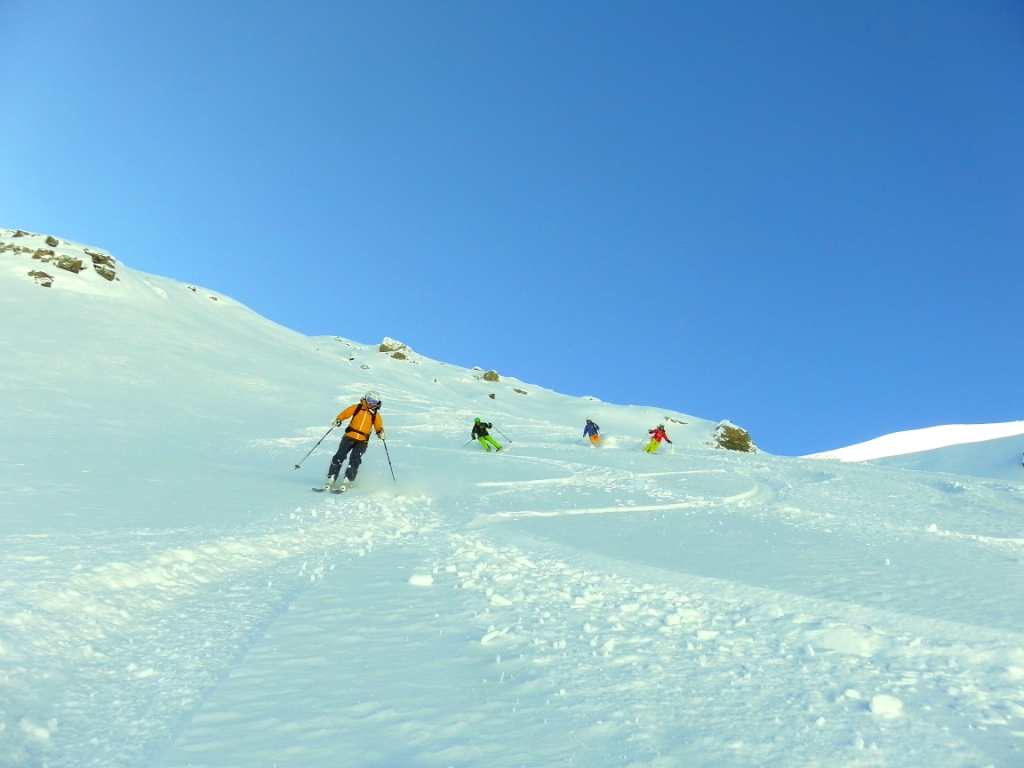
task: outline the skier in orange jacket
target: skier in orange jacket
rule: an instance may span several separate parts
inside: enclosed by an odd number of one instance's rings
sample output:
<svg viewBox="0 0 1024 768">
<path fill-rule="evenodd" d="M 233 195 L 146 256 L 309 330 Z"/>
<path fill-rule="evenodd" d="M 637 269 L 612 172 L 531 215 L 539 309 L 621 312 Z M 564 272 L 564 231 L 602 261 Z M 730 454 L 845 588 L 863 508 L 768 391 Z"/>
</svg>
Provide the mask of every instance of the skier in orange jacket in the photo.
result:
<svg viewBox="0 0 1024 768">
<path fill-rule="evenodd" d="M 333 489 L 342 465 L 347 456 L 349 464 L 339 490 L 347 490 L 349 486 L 356 478 L 363 455 L 367 448 L 371 432 L 375 431 L 380 440 L 386 439 L 382 417 L 377 413 L 382 404 L 379 395 L 376 391 L 370 391 L 359 402 L 348 407 L 336 416 L 335 425 L 340 427 L 346 419 L 350 419 L 338 449 L 331 462 L 326 483 L 323 490 L 328 491 Z"/>
<path fill-rule="evenodd" d="M 669 439 L 665 429 L 664 424 L 660 424 L 657 428 L 648 431 L 652 437 L 650 441 L 644 449 L 647 452 L 653 453 L 657 451 L 662 440 L 664 440 L 671 444 L 673 442 Z"/>
</svg>

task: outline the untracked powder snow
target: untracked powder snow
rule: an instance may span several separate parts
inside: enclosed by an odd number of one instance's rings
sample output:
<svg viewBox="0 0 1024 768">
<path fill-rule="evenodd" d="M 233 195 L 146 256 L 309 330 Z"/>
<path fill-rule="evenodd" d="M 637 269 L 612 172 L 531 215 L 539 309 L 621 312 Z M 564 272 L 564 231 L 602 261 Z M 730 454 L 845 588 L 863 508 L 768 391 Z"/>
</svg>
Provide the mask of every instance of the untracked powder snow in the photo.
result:
<svg viewBox="0 0 1024 768">
<path fill-rule="evenodd" d="M 651 406 L 614 405 L 432 360 L 408 348 L 383 350 L 339 336 L 307 337 L 270 322 L 221 293 L 129 269 L 104 251 L 41 235 L 0 229 L 0 398 L 0 766 L 66 767 L 603 766 L 926 766 L 934 767 L 1024 766 L 1024 485 L 1004 465 L 984 474 L 1003 434 L 958 473 L 948 471 L 959 454 L 944 453 L 931 468 L 727 452 L 710 445 L 717 422 Z M 294 467 L 329 429 L 336 414 L 372 388 L 381 394 L 389 455 L 373 437 L 357 480 L 345 495 L 316 494 L 342 431 L 334 429 L 297 471 Z M 486 453 L 469 433 L 475 417 L 493 423 L 502 453 Z M 652 455 L 641 450 L 649 429 L 663 423 L 673 442 Z M 602 425 L 602 447 L 580 438 L 587 417 Z"/>
</svg>

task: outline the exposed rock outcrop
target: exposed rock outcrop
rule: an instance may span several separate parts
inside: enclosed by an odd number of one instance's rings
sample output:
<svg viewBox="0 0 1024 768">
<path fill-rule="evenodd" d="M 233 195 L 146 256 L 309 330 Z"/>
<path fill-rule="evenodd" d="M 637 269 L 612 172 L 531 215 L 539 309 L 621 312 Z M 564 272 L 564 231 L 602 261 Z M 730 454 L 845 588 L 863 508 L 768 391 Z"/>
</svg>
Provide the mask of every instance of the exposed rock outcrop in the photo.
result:
<svg viewBox="0 0 1024 768">
<path fill-rule="evenodd" d="M 51 287 L 53 283 L 53 276 L 50 275 L 40 270 L 32 270 L 27 273 L 34 278 L 36 283 L 44 287 Z"/>
<path fill-rule="evenodd" d="M 110 254 L 94 251 L 87 248 L 83 250 L 91 258 L 94 270 L 102 277 L 109 281 L 113 281 L 116 276 L 116 260 Z M 192 288 L 193 292 L 196 289 Z"/>
<path fill-rule="evenodd" d="M 81 259 L 65 255 L 55 256 L 52 262 L 57 268 L 77 274 L 83 269 L 83 262 Z"/>
<path fill-rule="evenodd" d="M 94 271 L 106 281 L 119 280 L 116 271 L 117 261 L 113 256 L 103 251 L 77 245 L 52 236 L 33 233 L 18 229 L 19 230 L 0 230 L 0 235 L 12 238 L 24 238 L 25 244 L 0 241 L 0 253 L 28 254 L 32 260 L 77 275 L 81 274 L 91 260 Z M 30 272 L 38 284 L 51 287 L 57 278 L 40 270 Z M 36 277 L 35 272 L 46 277 Z"/>
<path fill-rule="evenodd" d="M 398 352 L 407 353 L 412 351 L 407 345 L 390 337 L 385 337 L 379 346 L 378 351 L 384 353 L 391 353 Z"/>
<path fill-rule="evenodd" d="M 708 444 L 713 447 L 728 450 L 753 453 L 758 451 L 757 446 L 753 443 L 749 434 L 746 430 L 733 424 L 727 420 L 722 420 L 716 427 Z"/>
</svg>

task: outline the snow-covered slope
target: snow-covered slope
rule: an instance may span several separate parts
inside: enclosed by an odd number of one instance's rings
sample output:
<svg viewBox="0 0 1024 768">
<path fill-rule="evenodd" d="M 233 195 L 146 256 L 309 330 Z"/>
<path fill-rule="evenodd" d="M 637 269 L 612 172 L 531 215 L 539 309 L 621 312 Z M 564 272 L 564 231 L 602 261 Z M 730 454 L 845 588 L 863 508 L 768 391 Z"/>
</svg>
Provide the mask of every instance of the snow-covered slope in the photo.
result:
<svg viewBox="0 0 1024 768">
<path fill-rule="evenodd" d="M 654 407 L 613 405 L 438 362 L 405 349 L 402 357 L 340 337 L 309 338 L 275 325 L 223 295 L 126 268 L 99 249 L 1 230 L 0 274 L 0 402 L 0 766 L 486 766 L 1016 765 L 1024 731 L 1023 485 L 870 466 L 732 453 L 706 446 L 716 423 Z M 340 497 L 312 494 L 338 441 L 333 433 L 297 472 L 293 466 L 327 430 L 336 412 L 371 387 L 382 393 L 395 484 L 380 442 L 373 441 L 354 491 Z M 495 456 L 466 441 L 474 415 L 495 422 L 507 450 Z M 653 456 L 638 450 L 647 429 L 664 420 L 675 445 Z M 602 425 L 607 444 L 598 450 L 577 442 L 587 417 Z"/>
<path fill-rule="evenodd" d="M 412 353 L 404 360 L 339 337 L 308 338 L 268 321 L 225 295 L 118 266 L 116 279 L 108 282 L 88 266 L 76 274 L 42 265 L 54 277 L 52 287 L 43 288 L 27 273 L 38 268 L 28 255 L 38 246 L 46 247 L 44 236 L 12 238 L 9 230 L 0 230 L 0 240 L 29 250 L 0 253 L 5 280 L 2 298 L 6 331 L 0 347 L 7 362 L 0 374 L 5 396 L 5 444 L 23 443 L 18 463 L 27 474 L 8 483 L 31 482 L 34 489 L 0 525 L 2 531 L 42 529 L 50 525 L 92 525 L 109 512 L 124 524 L 126 508 L 136 508 L 132 524 L 188 524 L 215 511 L 221 520 L 251 517 L 253 506 L 267 501 L 267 489 L 252 481 L 281 466 L 266 461 L 265 447 L 290 448 L 301 455 L 326 429 L 336 413 L 372 386 L 386 395 L 391 416 L 406 399 L 445 406 L 444 416 L 432 418 L 428 432 L 440 429 L 461 445 L 475 414 L 518 428 L 521 422 L 540 432 L 575 438 L 584 419 L 590 416 L 609 431 L 612 446 L 625 434 L 637 441 L 652 424 L 666 419 L 678 445 L 706 442 L 715 424 L 653 408 L 607 406 L 591 398 L 570 398 L 506 377 L 495 383 L 482 380 L 483 372 L 452 367 Z M 417 482 L 436 484 L 437 478 L 418 462 L 405 472 Z M 83 246 L 61 240 L 56 252 L 89 261 Z M 301 487 L 326 468 L 322 457 L 306 464 Z M 427 426 L 409 423 L 395 434 L 396 442 Z M 186 457 L 189 475 L 187 483 L 178 478 Z M 289 499 L 296 489 L 285 483 L 283 495 Z M 145 509 L 137 509 L 140 496 L 146 497 Z M 405 461 L 399 448 L 394 460 Z"/>
<path fill-rule="evenodd" d="M 881 465 L 935 472 L 941 472 L 1018 481 L 1024 481 L 1024 470 L 1021 465 L 1021 457 L 1024 450 L 1024 420 L 992 424 L 946 425 L 894 433 L 843 448 L 811 455 L 805 458 L 835 459 L 846 462 L 872 461 Z"/>
</svg>

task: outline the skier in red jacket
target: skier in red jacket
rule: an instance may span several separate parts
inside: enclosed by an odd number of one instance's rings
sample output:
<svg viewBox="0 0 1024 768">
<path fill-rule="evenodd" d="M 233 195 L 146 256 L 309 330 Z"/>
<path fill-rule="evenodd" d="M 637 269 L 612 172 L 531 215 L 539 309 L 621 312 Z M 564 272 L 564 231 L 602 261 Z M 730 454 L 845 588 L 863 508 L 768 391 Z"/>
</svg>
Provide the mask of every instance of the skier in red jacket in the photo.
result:
<svg viewBox="0 0 1024 768">
<path fill-rule="evenodd" d="M 649 443 L 645 446 L 644 450 L 647 452 L 653 453 L 657 451 L 662 440 L 664 440 L 671 444 L 672 442 L 666 433 L 664 424 L 660 424 L 657 428 L 648 431 L 652 437 Z"/>
</svg>

